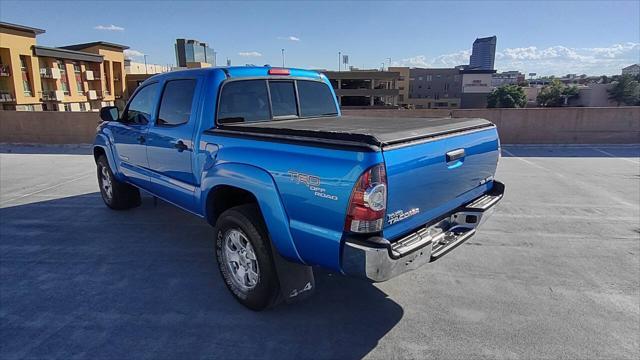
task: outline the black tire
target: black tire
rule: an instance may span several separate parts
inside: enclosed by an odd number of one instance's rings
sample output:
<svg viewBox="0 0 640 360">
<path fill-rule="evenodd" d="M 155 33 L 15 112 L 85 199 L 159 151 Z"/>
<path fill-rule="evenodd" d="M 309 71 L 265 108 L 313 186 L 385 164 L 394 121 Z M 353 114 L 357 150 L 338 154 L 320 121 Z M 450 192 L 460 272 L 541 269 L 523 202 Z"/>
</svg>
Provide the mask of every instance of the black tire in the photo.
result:
<svg viewBox="0 0 640 360">
<path fill-rule="evenodd" d="M 260 211 L 256 205 L 251 204 L 234 207 L 223 212 L 218 219 L 216 225 L 216 255 L 219 269 L 227 287 L 236 299 L 245 306 L 254 311 L 260 311 L 276 303 L 279 292 L 279 283 L 271 253 L 270 243 Z M 249 259 L 250 255 L 238 257 L 237 268 L 232 261 L 228 261 L 228 254 L 233 251 L 224 247 L 233 242 L 231 238 L 234 231 L 242 234 L 251 246 L 243 249 L 250 248 L 255 256 L 255 264 L 253 259 Z M 238 271 L 246 275 L 243 280 L 250 283 L 252 279 L 249 274 L 252 269 L 253 279 L 257 278 L 257 283 L 251 287 L 239 285 Z M 245 261 L 245 270 L 240 271 L 242 261 Z M 240 237 L 241 242 L 245 241 Z M 248 250 L 244 252 L 250 254 Z"/>
<path fill-rule="evenodd" d="M 124 210 L 139 206 L 141 203 L 140 191 L 135 187 L 126 183 L 117 180 L 109 166 L 108 162 L 105 156 L 101 155 L 96 162 L 97 166 L 97 174 L 99 186 L 103 201 L 110 208 L 116 210 Z M 105 186 L 106 181 L 110 181 L 111 187 L 111 191 L 108 191 L 109 186 Z"/>
</svg>

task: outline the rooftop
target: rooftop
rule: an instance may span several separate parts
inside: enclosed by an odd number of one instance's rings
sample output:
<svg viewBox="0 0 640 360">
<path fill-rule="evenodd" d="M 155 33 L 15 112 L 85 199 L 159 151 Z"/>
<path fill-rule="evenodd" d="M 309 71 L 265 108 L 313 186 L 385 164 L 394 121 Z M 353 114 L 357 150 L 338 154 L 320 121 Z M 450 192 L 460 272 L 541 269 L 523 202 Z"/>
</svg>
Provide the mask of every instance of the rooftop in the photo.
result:
<svg viewBox="0 0 640 360">
<path fill-rule="evenodd" d="M 103 56 L 101 55 L 90 53 L 66 49 L 64 48 L 48 47 L 36 45 L 33 48 L 34 55 L 39 56 L 51 57 L 74 60 L 92 62 L 97 62 L 101 63 L 103 60 Z"/>
<path fill-rule="evenodd" d="M 5 22 L 0 22 L 0 28 L 6 28 L 19 31 L 28 32 L 29 32 L 35 35 L 38 35 L 46 32 L 45 30 L 37 28 L 30 27 L 22 25 Z"/>
<path fill-rule="evenodd" d="M 95 42 L 83 43 L 79 44 L 71 45 L 61 47 L 59 47 L 63 49 L 76 50 L 81 50 L 96 46 L 108 47 L 115 48 L 120 50 L 124 50 L 129 49 L 129 47 L 124 45 L 117 44 L 103 41 L 97 41 Z"/>
</svg>

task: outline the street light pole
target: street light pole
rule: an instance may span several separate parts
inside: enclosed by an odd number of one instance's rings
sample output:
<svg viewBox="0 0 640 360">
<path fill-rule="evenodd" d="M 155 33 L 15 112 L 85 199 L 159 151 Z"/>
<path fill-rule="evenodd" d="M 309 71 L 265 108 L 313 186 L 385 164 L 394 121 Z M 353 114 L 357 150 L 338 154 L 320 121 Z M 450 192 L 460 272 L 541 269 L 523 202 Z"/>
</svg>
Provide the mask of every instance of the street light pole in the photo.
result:
<svg viewBox="0 0 640 360">
<path fill-rule="evenodd" d="M 338 63 L 339 67 L 338 70 L 340 73 L 341 69 L 341 61 L 342 61 L 341 57 L 341 53 L 339 50 L 339 59 Z"/>
<path fill-rule="evenodd" d="M 148 74 L 147 59 L 147 55 L 145 54 L 143 55 L 145 67 L 145 74 Z"/>
<path fill-rule="evenodd" d="M 285 65 L 285 49 L 283 48 L 281 49 L 282 57 L 282 66 L 284 69 Z"/>
</svg>

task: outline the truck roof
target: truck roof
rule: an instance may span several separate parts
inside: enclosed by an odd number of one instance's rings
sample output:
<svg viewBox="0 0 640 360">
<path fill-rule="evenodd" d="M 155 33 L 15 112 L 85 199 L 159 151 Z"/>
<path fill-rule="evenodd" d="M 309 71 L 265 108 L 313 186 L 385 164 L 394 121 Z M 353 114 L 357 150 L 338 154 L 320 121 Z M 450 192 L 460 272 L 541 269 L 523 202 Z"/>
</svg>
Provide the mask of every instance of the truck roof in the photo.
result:
<svg viewBox="0 0 640 360">
<path fill-rule="evenodd" d="M 285 68 L 266 66 L 231 66 L 229 67 L 215 67 L 179 70 L 155 75 L 146 80 L 152 79 L 157 80 L 167 77 L 174 77 L 182 75 L 205 74 L 215 72 L 224 72 L 226 77 L 230 78 L 253 77 L 283 77 L 283 75 L 273 75 L 269 74 L 269 70 L 274 69 L 284 69 L 289 71 L 289 77 L 320 79 L 325 76 L 317 71 L 295 68 Z"/>
</svg>

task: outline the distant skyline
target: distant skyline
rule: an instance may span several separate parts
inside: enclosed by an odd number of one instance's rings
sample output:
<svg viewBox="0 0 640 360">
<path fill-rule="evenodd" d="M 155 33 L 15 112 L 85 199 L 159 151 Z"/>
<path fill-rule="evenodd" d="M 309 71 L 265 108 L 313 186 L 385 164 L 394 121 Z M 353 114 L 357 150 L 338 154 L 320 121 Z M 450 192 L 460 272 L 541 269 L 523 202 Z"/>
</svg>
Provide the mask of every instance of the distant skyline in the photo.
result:
<svg viewBox="0 0 640 360">
<path fill-rule="evenodd" d="M 457 2 L 282 2 L 129 1 L 125 2 L 13 1 L 1 0 L 0 5 L 0 20 L 45 29 L 46 33 L 38 36 L 38 43 L 47 47 L 102 40 L 130 46 L 128 54 L 133 60 L 142 62 L 145 53 L 149 63 L 175 65 L 174 43 L 176 38 L 188 38 L 206 42 L 216 51 L 218 64 L 224 65 L 228 57 L 234 65 L 255 64 L 281 66 L 281 49 L 285 49 L 286 65 L 292 67 L 338 69 L 338 51 L 348 55 L 352 66 L 360 68 L 378 68 L 389 65 L 389 57 L 392 66 L 449 67 L 468 63 L 473 41 L 479 37 L 497 35 L 495 68 L 499 71 L 517 70 L 540 75 L 562 75 L 570 73 L 597 75 L 619 74 L 623 67 L 640 62 L 640 1 L 492 2 L 469 1 Z"/>
</svg>

